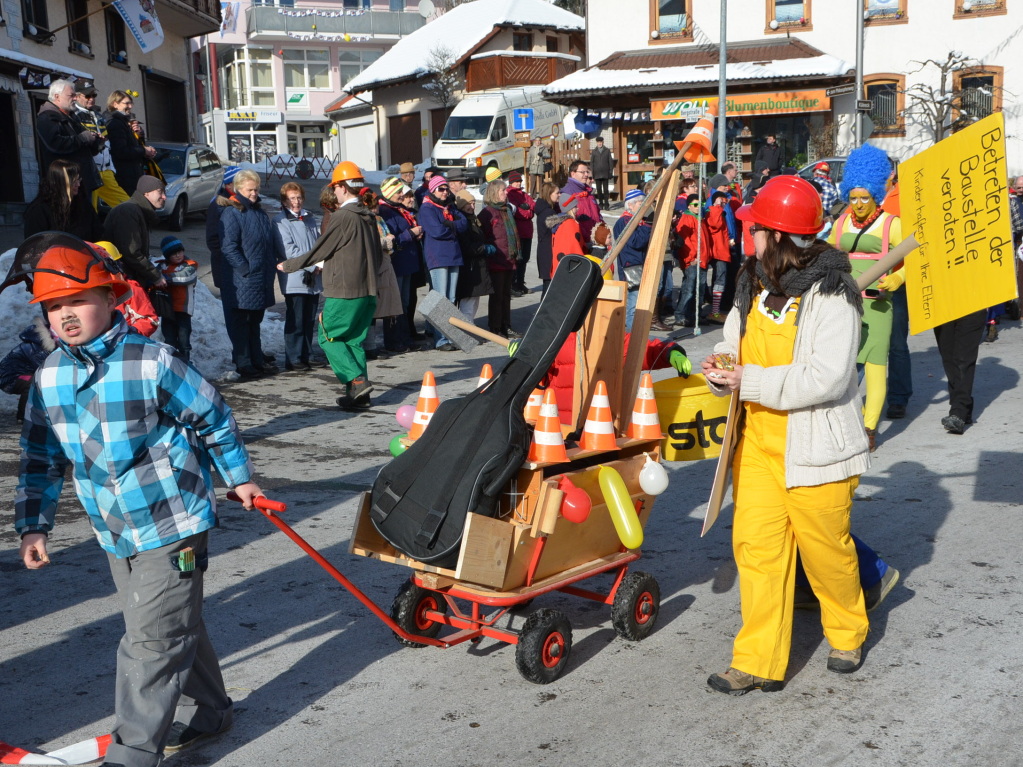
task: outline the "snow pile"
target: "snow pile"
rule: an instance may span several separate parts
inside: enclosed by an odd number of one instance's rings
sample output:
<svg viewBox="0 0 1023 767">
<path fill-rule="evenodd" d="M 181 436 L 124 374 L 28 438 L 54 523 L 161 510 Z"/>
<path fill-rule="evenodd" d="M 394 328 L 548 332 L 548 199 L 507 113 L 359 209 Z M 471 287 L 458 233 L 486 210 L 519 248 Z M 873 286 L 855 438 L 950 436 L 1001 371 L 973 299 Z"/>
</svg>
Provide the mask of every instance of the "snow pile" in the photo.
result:
<svg viewBox="0 0 1023 767">
<path fill-rule="evenodd" d="M 478 0 L 474 2 L 461 4 L 402 39 L 362 72 L 346 84 L 344 91 L 355 94 L 372 88 L 377 84 L 427 75 L 428 62 L 433 51 L 441 49 L 449 51 L 455 61 L 459 61 L 481 43 L 496 26 L 515 26 L 573 31 L 584 31 L 586 21 L 581 17 L 542 0 Z"/>
<path fill-rule="evenodd" d="M 234 369 L 231 359 L 231 346 L 226 332 L 220 300 L 200 281 L 196 287 L 193 321 L 191 362 L 207 379 L 215 382 Z M 30 324 L 41 311 L 38 305 L 29 304 L 30 295 L 22 285 L 16 285 L 0 293 L 0 358 L 19 343 L 19 333 Z M 274 313 L 268 312 L 261 327 L 264 351 L 276 355 L 278 365 L 283 365 L 283 320 Z M 15 412 L 18 397 L 0 392 L 0 412 Z M 16 249 L 11 249 L 0 255 L 0 274 L 6 275 L 10 268 Z M 159 331 L 153 337 L 158 340 L 163 339 Z"/>
</svg>

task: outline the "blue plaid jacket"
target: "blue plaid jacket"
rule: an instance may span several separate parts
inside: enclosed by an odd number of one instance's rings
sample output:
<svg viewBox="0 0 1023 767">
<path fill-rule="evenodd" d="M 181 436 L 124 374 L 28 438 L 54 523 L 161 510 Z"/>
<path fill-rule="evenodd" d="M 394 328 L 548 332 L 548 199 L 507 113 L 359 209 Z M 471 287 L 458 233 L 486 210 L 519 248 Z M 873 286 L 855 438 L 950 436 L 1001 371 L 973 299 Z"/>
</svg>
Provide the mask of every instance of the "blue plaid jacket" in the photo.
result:
<svg viewBox="0 0 1023 767">
<path fill-rule="evenodd" d="M 231 411 L 215 388 L 194 369 L 173 355 L 171 348 L 131 331 L 118 313 L 112 328 L 87 344 L 72 348 L 60 341 L 36 373 L 24 419 L 20 476 L 15 505 L 15 526 L 19 534 L 52 530 L 66 466 L 72 464 L 76 492 L 89 517 L 102 549 L 122 558 L 166 545 L 216 526 L 216 509 L 210 469 L 212 463 L 230 487 L 249 481 L 254 471 Z"/>
</svg>

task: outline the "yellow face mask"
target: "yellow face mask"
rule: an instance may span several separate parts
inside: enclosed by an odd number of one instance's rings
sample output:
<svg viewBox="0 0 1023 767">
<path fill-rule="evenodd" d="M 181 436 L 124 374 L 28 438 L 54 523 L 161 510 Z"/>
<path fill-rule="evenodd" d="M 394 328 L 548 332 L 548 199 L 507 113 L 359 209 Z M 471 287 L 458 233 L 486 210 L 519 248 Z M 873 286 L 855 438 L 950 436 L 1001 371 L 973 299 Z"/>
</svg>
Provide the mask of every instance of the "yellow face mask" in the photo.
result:
<svg viewBox="0 0 1023 767">
<path fill-rule="evenodd" d="M 855 188 L 849 192 L 849 202 L 852 213 L 858 222 L 862 222 L 866 220 L 875 212 L 877 205 L 868 191 L 863 188 Z"/>
</svg>

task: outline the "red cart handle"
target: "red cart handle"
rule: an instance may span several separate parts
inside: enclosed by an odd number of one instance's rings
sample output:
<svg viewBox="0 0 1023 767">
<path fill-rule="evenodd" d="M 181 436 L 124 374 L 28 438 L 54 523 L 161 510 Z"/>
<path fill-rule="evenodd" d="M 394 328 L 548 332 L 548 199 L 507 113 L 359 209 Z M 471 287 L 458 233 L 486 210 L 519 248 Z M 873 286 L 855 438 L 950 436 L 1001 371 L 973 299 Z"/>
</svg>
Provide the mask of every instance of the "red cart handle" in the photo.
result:
<svg viewBox="0 0 1023 767">
<path fill-rule="evenodd" d="M 282 512 L 286 511 L 287 507 L 285 503 L 271 500 L 264 496 L 258 496 L 253 499 L 253 505 L 258 509 L 263 511 Z M 229 491 L 226 496 L 229 501 L 242 502 L 241 497 L 233 491 Z"/>
</svg>

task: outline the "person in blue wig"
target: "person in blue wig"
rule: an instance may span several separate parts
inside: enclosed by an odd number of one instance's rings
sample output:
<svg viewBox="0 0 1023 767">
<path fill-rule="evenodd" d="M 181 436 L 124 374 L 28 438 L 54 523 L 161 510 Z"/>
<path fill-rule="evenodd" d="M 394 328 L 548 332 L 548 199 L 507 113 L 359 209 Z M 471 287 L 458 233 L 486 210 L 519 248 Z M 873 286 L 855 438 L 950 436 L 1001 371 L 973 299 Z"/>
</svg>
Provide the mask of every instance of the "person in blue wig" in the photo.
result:
<svg viewBox="0 0 1023 767">
<path fill-rule="evenodd" d="M 900 218 L 881 210 L 889 182 L 893 175 L 893 167 L 885 152 L 867 143 L 851 152 L 847 160 L 839 192 L 841 198 L 850 205 L 839 217 L 828 237 L 828 241 L 849 254 L 855 278 L 904 239 Z M 856 362 L 863 366 L 866 391 L 863 415 L 872 453 L 876 448 L 878 424 L 887 393 L 887 365 L 893 318 L 891 293 L 901 288 L 904 280 L 902 271 L 894 270 L 863 290 L 864 302 L 860 348 Z"/>
</svg>

